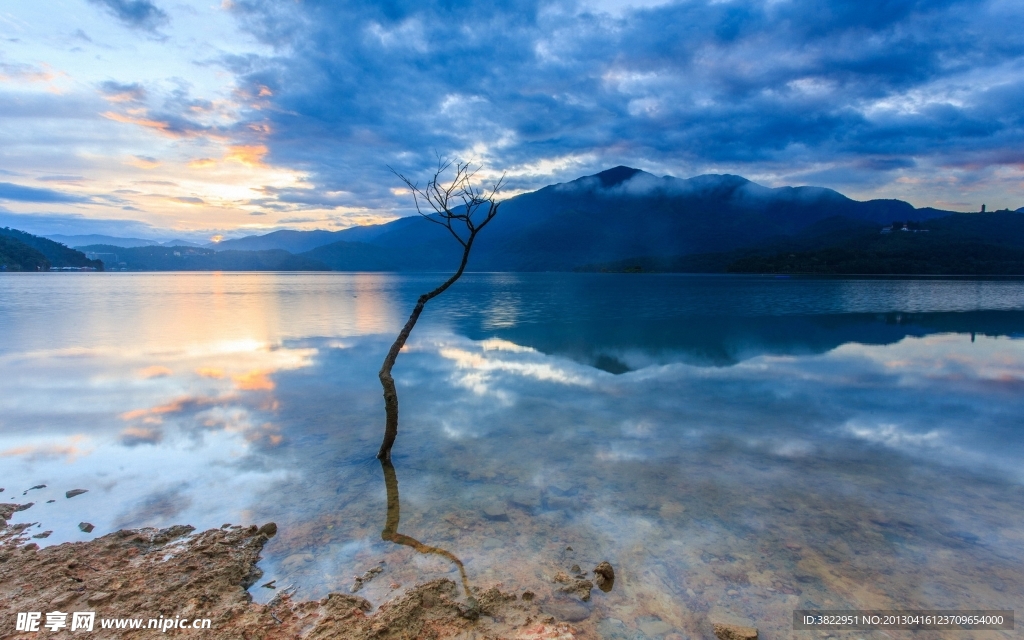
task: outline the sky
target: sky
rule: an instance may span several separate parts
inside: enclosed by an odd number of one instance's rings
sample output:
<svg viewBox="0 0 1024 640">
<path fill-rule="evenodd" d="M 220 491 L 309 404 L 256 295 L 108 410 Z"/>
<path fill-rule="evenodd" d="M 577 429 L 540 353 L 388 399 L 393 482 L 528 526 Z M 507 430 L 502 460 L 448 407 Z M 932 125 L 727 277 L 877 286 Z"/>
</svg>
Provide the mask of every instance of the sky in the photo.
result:
<svg viewBox="0 0 1024 640">
<path fill-rule="evenodd" d="M 0 6 L 0 224 L 43 234 L 101 234 L 159 239 L 233 237 L 285 228 L 334 230 L 413 214 L 411 197 L 391 169 L 423 183 L 440 156 L 475 162 L 482 182 L 506 172 L 508 196 L 622 165 L 683 178 L 709 173 L 735 173 L 766 186 L 811 185 L 833 188 L 855 199 L 892 198 L 957 211 L 1024 207 L 1024 4 L 1017 0 L 551 0 L 341 2 L 309 0 L 5 0 Z"/>
</svg>

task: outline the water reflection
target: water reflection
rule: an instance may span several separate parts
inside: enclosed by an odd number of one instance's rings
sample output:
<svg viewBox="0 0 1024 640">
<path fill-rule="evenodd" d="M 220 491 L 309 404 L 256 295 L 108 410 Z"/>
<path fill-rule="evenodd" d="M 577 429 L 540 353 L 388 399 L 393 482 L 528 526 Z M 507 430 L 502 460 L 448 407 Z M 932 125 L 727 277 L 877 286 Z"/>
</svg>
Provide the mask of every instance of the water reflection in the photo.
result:
<svg viewBox="0 0 1024 640">
<path fill-rule="evenodd" d="M 446 576 L 534 592 L 545 605 L 558 602 L 552 575 L 607 560 L 617 569 L 615 590 L 565 611 L 607 638 L 701 637 L 710 618 L 755 622 L 766 638 L 789 637 L 793 608 L 1010 608 L 1024 596 L 1024 443 L 1018 421 L 1024 410 L 1024 286 L 1000 283 L 759 282 L 753 279 L 619 279 L 470 275 L 428 310 L 396 373 L 403 393 L 401 534 L 396 475 L 385 466 L 383 487 L 373 454 L 380 441 L 378 367 L 396 328 L 386 309 L 403 308 L 433 277 L 267 276 L 209 281 L 200 273 L 191 288 L 155 275 L 135 289 L 108 273 L 109 279 L 41 279 L 53 292 L 15 290 L 29 279 L 0 279 L 0 364 L 4 388 L 0 401 L 0 500 L 21 501 L 24 489 L 36 505 L 14 516 L 55 532 L 40 544 L 85 539 L 125 526 L 278 522 L 281 531 L 266 547 L 266 578 L 297 585 L 307 599 L 350 588 L 352 577 L 386 561 L 386 573 L 359 591 L 377 605 L 421 581 Z M 176 325 L 185 310 L 161 315 L 160 290 L 170 288 L 175 304 L 194 305 L 194 318 Z M 602 354 L 624 366 L 613 373 L 594 366 Z M 101 302 L 88 303 L 72 286 L 77 281 Z M 98 525 L 91 537 L 77 530 L 81 520 Z M 354 301 L 364 299 L 370 316 L 363 321 Z M 63 492 L 77 487 L 90 491 L 67 500 Z M 135 336 L 123 328 L 146 324 Z M 381 532 L 381 507 L 390 506 Z"/>
<path fill-rule="evenodd" d="M 464 592 L 467 597 L 471 611 L 478 608 L 475 599 L 472 595 L 465 568 L 461 560 L 449 551 L 436 547 L 428 546 L 413 538 L 397 532 L 400 520 L 400 501 L 397 475 L 394 467 L 390 460 L 380 460 L 385 481 L 387 498 L 386 499 L 387 511 L 385 527 L 381 533 L 381 538 L 389 542 L 410 547 L 422 554 L 431 554 L 444 557 L 458 567 Z"/>
</svg>

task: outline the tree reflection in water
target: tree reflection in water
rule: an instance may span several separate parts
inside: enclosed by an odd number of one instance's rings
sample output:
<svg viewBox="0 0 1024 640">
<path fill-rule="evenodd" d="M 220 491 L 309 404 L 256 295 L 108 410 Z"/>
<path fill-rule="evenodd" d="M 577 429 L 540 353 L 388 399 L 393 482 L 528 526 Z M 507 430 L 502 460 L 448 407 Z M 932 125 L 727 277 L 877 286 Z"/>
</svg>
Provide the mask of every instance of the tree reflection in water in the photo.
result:
<svg viewBox="0 0 1024 640">
<path fill-rule="evenodd" d="M 400 502 L 397 475 L 394 467 L 390 460 L 381 460 L 381 464 L 384 475 L 387 498 L 387 513 L 385 526 L 381 534 L 383 540 L 410 547 L 420 553 L 438 555 L 443 557 L 455 564 L 459 571 L 464 592 L 467 598 L 467 608 L 463 611 L 463 615 L 470 618 L 478 618 L 478 603 L 471 593 L 468 578 L 462 561 L 449 551 L 436 547 L 426 545 L 411 537 L 398 532 L 400 517 Z"/>
</svg>

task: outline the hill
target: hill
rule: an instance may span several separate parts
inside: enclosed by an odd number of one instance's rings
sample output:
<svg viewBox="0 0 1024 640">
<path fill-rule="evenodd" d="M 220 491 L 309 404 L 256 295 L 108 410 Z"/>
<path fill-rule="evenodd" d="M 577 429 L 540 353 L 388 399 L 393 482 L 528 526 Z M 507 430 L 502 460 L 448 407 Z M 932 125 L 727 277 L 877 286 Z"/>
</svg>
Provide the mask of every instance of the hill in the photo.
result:
<svg viewBox="0 0 1024 640">
<path fill-rule="evenodd" d="M 9 236 L 0 235 L 0 271 L 48 271 L 51 265 L 44 255 L 35 249 Z"/>
<path fill-rule="evenodd" d="M 833 190 L 815 187 L 766 188 L 734 175 L 706 175 L 684 180 L 669 176 L 659 177 L 628 167 L 619 167 L 505 200 L 498 216 L 478 239 L 469 266 L 473 270 L 516 271 L 569 271 L 581 265 L 621 260 L 639 256 L 676 256 L 726 252 L 762 243 L 769 238 L 796 234 L 825 219 L 840 217 L 856 222 L 878 224 L 896 219 L 927 219 L 950 214 L 932 209 L 917 209 L 899 200 L 854 201 Z M 417 216 L 370 227 L 360 227 L 334 232 L 279 232 L 255 238 L 264 243 L 287 239 L 292 247 L 302 238 L 311 243 L 329 240 L 349 243 L 333 247 L 330 259 L 348 269 L 369 270 L 381 268 L 378 254 L 371 255 L 365 244 L 389 251 L 388 260 L 402 270 L 452 269 L 460 256 L 447 231 Z"/>
<path fill-rule="evenodd" d="M 6 228 L 0 228 L 0 236 L 14 240 L 33 249 L 44 256 L 50 267 L 61 268 L 69 267 L 78 268 L 86 267 L 102 270 L 103 266 L 102 262 L 95 260 L 90 260 L 80 251 L 68 247 L 52 240 L 14 229 Z"/>
<path fill-rule="evenodd" d="M 331 270 L 325 265 L 310 258 L 294 255 L 283 250 L 253 251 L 217 251 L 207 248 L 182 246 L 176 247 L 153 246 L 125 248 L 108 245 L 91 245 L 82 248 L 95 254 L 114 254 L 119 264 L 123 263 L 126 270 L 131 271 L 324 271 Z"/>
</svg>

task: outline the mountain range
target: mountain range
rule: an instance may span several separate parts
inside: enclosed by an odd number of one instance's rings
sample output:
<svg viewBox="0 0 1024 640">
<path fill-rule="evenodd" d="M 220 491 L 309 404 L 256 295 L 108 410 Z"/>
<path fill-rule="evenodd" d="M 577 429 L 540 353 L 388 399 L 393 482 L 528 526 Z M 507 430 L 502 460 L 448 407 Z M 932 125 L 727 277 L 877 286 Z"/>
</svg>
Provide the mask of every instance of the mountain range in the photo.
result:
<svg viewBox="0 0 1024 640">
<path fill-rule="evenodd" d="M 815 187 L 767 188 L 735 175 L 703 175 L 688 179 L 659 177 L 637 169 L 621 166 L 504 200 L 498 215 L 478 238 L 468 268 L 479 271 L 535 271 L 614 270 L 638 260 L 657 270 L 725 271 L 737 260 L 784 251 L 812 251 L 867 234 L 874 236 L 883 225 L 909 221 L 921 222 L 951 216 L 976 218 L 991 214 L 962 214 L 930 208 L 915 208 L 907 202 L 890 199 L 856 201 L 830 189 Z M 207 245 L 206 250 L 187 253 L 195 259 L 169 260 L 171 253 L 152 247 L 138 253 L 134 268 L 165 269 L 188 262 L 195 268 L 229 268 L 237 260 L 253 268 L 329 269 L 351 271 L 451 270 L 461 257 L 460 248 L 444 228 L 416 215 L 380 225 L 356 227 L 335 232 L 286 230 Z M 112 250 L 112 240 L 78 248 L 97 252 Z M 288 252 L 297 260 L 285 259 L 285 253 L 266 254 L 258 260 L 246 256 L 246 252 Z M 231 254 L 214 261 L 211 252 Z"/>
<path fill-rule="evenodd" d="M 831 189 L 812 187 L 767 188 L 735 175 L 706 175 L 688 179 L 660 177 L 635 169 L 621 166 L 566 183 L 553 185 L 506 200 L 489 228 L 478 237 L 468 268 L 489 271 L 569 271 L 582 265 L 619 260 L 637 256 L 661 256 L 728 251 L 762 242 L 769 238 L 797 233 L 822 220 L 838 216 L 857 222 L 880 224 L 909 219 L 923 220 L 950 214 L 936 209 L 917 209 L 902 200 L 855 201 Z M 339 270 L 428 270 L 453 268 L 461 254 L 445 229 L 417 216 L 384 224 L 337 231 L 286 231 L 221 242 L 216 249 L 283 249 L 299 253 Z"/>
</svg>

